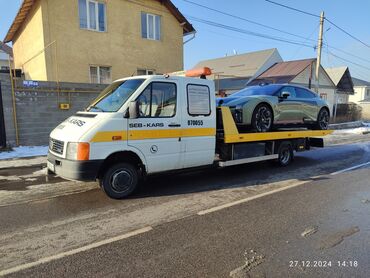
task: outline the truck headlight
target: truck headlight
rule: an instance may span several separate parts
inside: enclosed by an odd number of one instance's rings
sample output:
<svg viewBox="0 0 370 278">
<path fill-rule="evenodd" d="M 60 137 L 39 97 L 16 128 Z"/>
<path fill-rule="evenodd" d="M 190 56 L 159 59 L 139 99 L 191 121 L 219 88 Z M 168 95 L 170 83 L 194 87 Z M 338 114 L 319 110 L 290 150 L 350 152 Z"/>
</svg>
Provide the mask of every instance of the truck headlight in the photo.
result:
<svg viewBox="0 0 370 278">
<path fill-rule="evenodd" d="M 69 142 L 67 145 L 66 158 L 72 160 L 77 160 L 77 153 L 78 143 L 75 143 Z"/>
<path fill-rule="evenodd" d="M 67 145 L 67 147 L 66 158 L 72 160 L 89 160 L 89 157 L 90 147 L 89 143 L 79 142 L 81 143 L 69 142 Z"/>
</svg>

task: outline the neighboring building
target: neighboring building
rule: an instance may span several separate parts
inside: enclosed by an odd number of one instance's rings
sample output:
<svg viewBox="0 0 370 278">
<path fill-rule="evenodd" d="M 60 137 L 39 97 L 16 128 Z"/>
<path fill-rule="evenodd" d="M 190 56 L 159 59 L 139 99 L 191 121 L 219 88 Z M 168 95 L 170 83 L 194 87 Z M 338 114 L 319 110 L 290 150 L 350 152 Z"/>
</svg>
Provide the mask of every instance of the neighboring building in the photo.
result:
<svg viewBox="0 0 370 278">
<path fill-rule="evenodd" d="M 11 60 L 11 64 L 12 62 L 12 48 L 8 46 L 1 41 L 0 42 L 0 70 L 9 70 L 9 57 Z"/>
<path fill-rule="evenodd" d="M 213 74 L 210 78 L 215 80 L 216 91 L 224 91 L 229 94 L 247 86 L 247 83 L 274 64 L 283 61 L 277 49 L 275 48 L 265 50 L 235 55 L 214 59 L 201 61 L 193 68 L 206 67 L 211 68 Z"/>
<path fill-rule="evenodd" d="M 348 67 L 337 67 L 335 68 L 326 68 L 325 70 L 335 85 L 337 90 L 336 92 L 337 102 L 339 104 L 348 103 L 349 99 L 349 96 L 354 94 L 354 91 L 352 79 Z"/>
<path fill-rule="evenodd" d="M 173 4 L 170 0 L 142 0 L 138 1 L 120 0 L 99 1 L 93 0 L 24 0 L 6 36 L 4 42 L 13 42 L 14 61 L 15 67 L 23 70 L 26 79 L 54 81 L 108 83 L 115 79 L 132 75 L 160 73 L 183 70 L 183 36 L 195 32 L 192 26 Z"/>
<path fill-rule="evenodd" d="M 370 102 L 370 82 L 363 80 L 355 78 L 352 78 L 353 83 L 354 87 L 354 94 L 350 96 L 349 97 L 349 101 L 352 102 L 356 103 L 363 102 Z"/>
<path fill-rule="evenodd" d="M 316 59 L 305 59 L 301 60 L 297 60 L 277 63 L 261 74 L 247 85 L 257 85 L 263 83 L 287 83 L 301 85 L 316 91 L 321 97 L 327 101 L 332 114 L 334 109 L 336 94 L 336 87 L 332 80 L 321 65 L 319 71 L 319 87 L 317 91 L 317 84 L 315 76 Z"/>
</svg>

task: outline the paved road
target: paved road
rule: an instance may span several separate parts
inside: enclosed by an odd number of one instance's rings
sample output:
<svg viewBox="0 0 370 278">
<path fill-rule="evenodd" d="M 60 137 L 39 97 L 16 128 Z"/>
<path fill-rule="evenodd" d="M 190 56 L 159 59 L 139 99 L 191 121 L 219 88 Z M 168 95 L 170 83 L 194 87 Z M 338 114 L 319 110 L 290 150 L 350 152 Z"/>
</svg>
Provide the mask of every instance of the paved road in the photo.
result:
<svg viewBox="0 0 370 278">
<path fill-rule="evenodd" d="M 191 173 L 153 177 L 141 191 L 128 200 L 118 201 L 107 199 L 94 183 L 72 183 L 55 178 L 46 182 L 40 166 L 0 169 L 0 270 L 12 269 L 14 276 L 71 276 L 73 272 L 83 276 L 152 276 L 225 277 L 233 273 L 234 277 L 243 277 L 247 275 L 288 276 L 343 273 L 360 276 L 370 271 L 369 218 L 370 207 L 369 169 L 361 169 L 332 176 L 332 172 L 370 161 L 370 142 L 330 147 L 300 154 L 296 158 L 295 163 L 287 168 L 278 168 L 266 162 L 220 170 L 213 169 Z M 311 261 L 324 259 L 332 261 L 332 267 L 322 268 L 308 268 L 294 261 Z M 208 209 L 245 199 L 250 201 L 210 213 L 206 213 Z M 337 268 L 337 260 L 357 260 L 358 267 Z M 144 233 L 125 239 L 129 232 L 138 230 Z M 262 194 L 267 195 L 257 199 L 249 200 Z M 295 267 L 289 267 L 290 260 Z M 288 187 L 292 187 L 284 191 L 278 191 Z M 202 211 L 207 214 L 198 215 Z M 139 229 L 151 227 L 143 231 Z"/>
</svg>

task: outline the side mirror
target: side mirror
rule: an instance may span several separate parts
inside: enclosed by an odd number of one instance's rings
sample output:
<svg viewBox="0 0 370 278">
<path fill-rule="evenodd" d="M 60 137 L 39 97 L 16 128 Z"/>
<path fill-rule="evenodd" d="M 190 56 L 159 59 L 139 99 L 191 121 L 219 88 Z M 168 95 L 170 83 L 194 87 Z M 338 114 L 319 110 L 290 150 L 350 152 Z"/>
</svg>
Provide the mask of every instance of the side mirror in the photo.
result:
<svg viewBox="0 0 370 278">
<path fill-rule="evenodd" d="M 289 97 L 290 97 L 290 93 L 288 92 L 282 92 L 281 94 L 281 98 L 286 99 Z"/>
<path fill-rule="evenodd" d="M 139 106 L 138 101 L 132 101 L 131 103 L 130 101 L 128 112 L 130 120 L 131 119 L 135 119 L 139 117 Z"/>
</svg>

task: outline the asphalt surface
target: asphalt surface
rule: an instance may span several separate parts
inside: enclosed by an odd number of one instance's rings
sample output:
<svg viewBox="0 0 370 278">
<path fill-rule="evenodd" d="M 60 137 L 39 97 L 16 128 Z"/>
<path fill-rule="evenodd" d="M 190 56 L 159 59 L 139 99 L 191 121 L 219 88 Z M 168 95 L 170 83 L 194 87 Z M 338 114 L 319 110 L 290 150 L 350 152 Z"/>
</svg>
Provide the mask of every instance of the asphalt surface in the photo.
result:
<svg viewBox="0 0 370 278">
<path fill-rule="evenodd" d="M 283 169 L 267 162 L 221 169 L 210 169 L 196 172 L 152 177 L 140 191 L 129 199 L 120 201 L 108 199 L 94 183 L 76 183 L 64 181 L 58 178 L 46 180 L 43 174 L 43 165 L 0 168 L 0 254 L 0 275 L 4 270 L 12 269 L 10 276 L 19 277 L 121 276 L 128 277 L 230 277 L 268 277 L 367 277 L 370 272 L 370 181 L 370 171 L 367 166 L 337 175 L 329 175 L 339 170 L 370 161 L 370 142 L 366 142 L 334 146 L 298 154 L 293 164 Z M 138 235 L 78 251 L 93 243 L 101 243 L 144 227 L 152 227 L 150 231 Z M 218 206 L 262 194 L 266 196 L 203 215 L 196 213 Z M 278 192 L 289 186 L 293 188 Z"/>
</svg>

